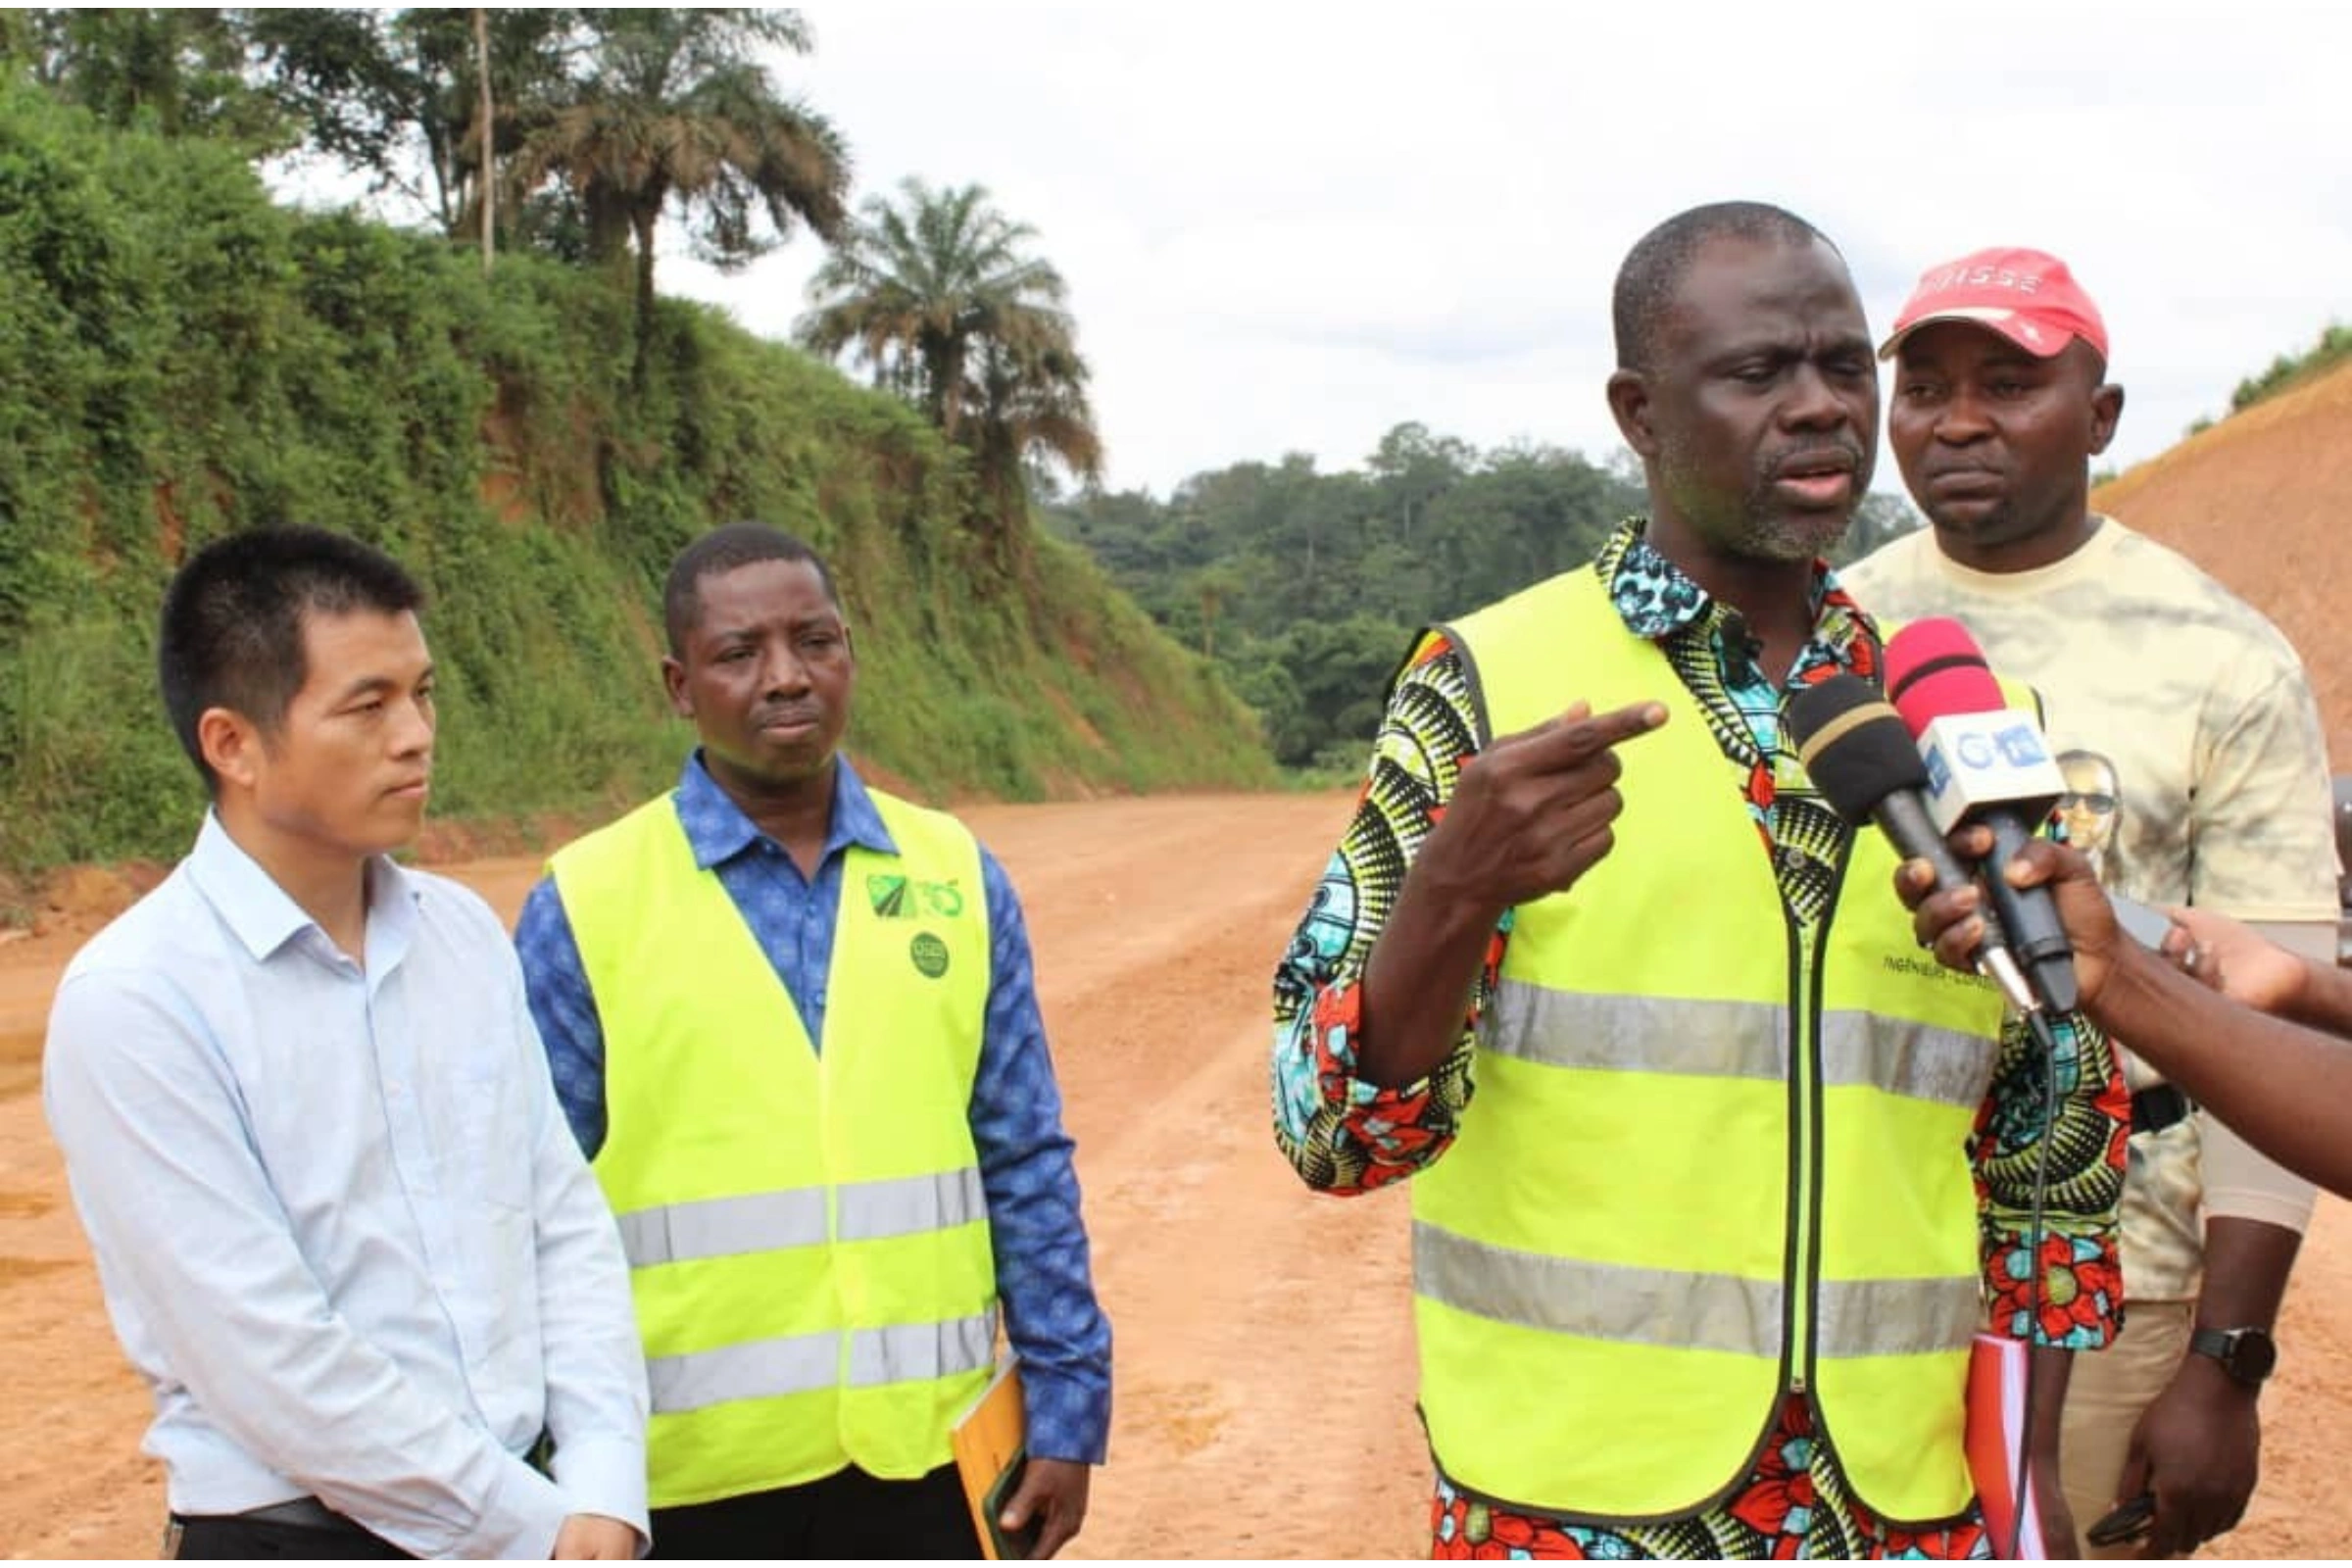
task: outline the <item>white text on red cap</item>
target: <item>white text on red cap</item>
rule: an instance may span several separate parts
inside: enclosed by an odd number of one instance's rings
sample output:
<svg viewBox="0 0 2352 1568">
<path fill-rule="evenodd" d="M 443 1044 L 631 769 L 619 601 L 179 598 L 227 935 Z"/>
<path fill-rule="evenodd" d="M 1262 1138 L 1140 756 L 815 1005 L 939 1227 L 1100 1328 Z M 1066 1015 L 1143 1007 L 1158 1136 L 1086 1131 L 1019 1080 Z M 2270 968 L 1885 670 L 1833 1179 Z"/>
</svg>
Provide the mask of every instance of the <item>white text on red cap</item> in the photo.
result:
<svg viewBox="0 0 2352 1568">
<path fill-rule="evenodd" d="M 1922 295 L 1964 286 L 1989 286 L 2014 289 L 2029 294 L 2037 292 L 2043 278 L 2039 274 L 1984 265 L 1971 267 L 1952 267 L 1923 278 L 1917 290 Z"/>
</svg>

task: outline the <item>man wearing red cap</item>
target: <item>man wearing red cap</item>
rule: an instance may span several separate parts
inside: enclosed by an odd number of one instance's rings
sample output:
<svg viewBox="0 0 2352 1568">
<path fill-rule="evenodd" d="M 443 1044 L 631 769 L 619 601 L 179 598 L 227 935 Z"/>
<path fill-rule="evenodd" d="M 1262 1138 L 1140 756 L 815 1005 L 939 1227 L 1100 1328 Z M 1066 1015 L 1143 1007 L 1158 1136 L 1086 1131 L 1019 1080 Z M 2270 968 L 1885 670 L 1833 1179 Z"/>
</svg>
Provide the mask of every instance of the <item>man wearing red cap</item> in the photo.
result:
<svg viewBox="0 0 2352 1568">
<path fill-rule="evenodd" d="M 2062 262 L 2040 251 L 1992 248 L 1928 270 L 1880 354 L 1896 362 L 1886 432 L 1908 488 L 1934 526 L 1890 543 L 1845 575 L 1858 600 L 1883 616 L 1955 615 L 1969 624 L 1990 657 L 2043 695 L 2052 741 L 2107 762 L 2106 802 L 2114 821 L 2103 863 L 2111 888 L 2149 904 L 2201 906 L 2270 925 L 2323 958 L 2331 956 L 2336 903 L 2328 762 L 2315 705 L 2294 650 L 2268 621 L 2182 557 L 2089 509 L 2087 466 L 2114 435 L 2125 392 L 2106 380 L 2108 334 L 2098 310 Z M 2183 1551 L 2235 1526 L 2256 1479 L 2258 1387 L 2273 1358 L 2269 1335 L 2312 1204 L 2312 1189 L 2254 1152 L 2146 1067 L 2131 1062 L 2134 1119 L 2123 1217 L 2127 1330 L 2109 1354 L 2082 1358 L 2068 1391 L 2062 1463 L 2071 1507 L 2085 1530 L 2121 1500 L 2153 1494 L 2153 1549 Z"/>
</svg>

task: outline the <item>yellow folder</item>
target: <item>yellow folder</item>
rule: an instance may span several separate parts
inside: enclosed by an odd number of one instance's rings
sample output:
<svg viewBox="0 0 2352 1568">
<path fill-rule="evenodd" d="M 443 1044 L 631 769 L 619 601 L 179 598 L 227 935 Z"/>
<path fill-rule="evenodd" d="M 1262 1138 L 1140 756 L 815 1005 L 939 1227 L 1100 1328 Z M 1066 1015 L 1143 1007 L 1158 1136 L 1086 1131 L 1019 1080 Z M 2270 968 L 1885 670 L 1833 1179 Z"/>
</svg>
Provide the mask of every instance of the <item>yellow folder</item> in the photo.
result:
<svg viewBox="0 0 2352 1568">
<path fill-rule="evenodd" d="M 1001 1362 L 987 1388 L 952 1430 L 952 1447 L 985 1559 L 1011 1560 L 1028 1558 L 1038 1533 L 1037 1518 L 1021 1531 L 1007 1534 L 999 1522 L 1004 1508 L 1019 1487 L 1026 1461 L 1024 1400 L 1016 1362 L 1008 1358 Z"/>
</svg>

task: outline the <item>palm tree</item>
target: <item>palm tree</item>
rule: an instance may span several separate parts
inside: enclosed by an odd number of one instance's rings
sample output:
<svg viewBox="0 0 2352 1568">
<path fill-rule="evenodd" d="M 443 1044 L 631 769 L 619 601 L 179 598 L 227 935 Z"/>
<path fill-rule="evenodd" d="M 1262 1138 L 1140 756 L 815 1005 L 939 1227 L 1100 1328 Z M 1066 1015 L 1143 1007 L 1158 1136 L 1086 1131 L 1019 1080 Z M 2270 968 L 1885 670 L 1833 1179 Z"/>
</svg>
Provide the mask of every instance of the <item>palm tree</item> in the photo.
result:
<svg viewBox="0 0 2352 1568">
<path fill-rule="evenodd" d="M 1102 449 L 1084 389 L 1090 371 L 1067 341 L 1027 345 L 1017 341 L 985 343 L 980 352 L 979 401 L 966 427 L 966 442 L 978 456 L 981 477 L 1002 505 L 1010 506 L 1021 497 L 1014 481 L 1030 459 L 1049 458 L 1059 462 L 1071 474 L 1090 483 L 1100 479 Z"/>
<path fill-rule="evenodd" d="M 671 201 L 698 219 L 692 231 L 697 254 L 724 270 L 743 267 L 790 234 L 796 217 L 828 241 L 838 238 L 846 226 L 850 157 L 833 125 L 806 105 L 783 97 L 754 52 L 769 45 L 807 54 L 812 34 L 796 12 L 761 10 L 655 8 L 589 12 L 589 61 L 573 101 L 558 108 L 527 141 L 514 168 L 514 186 L 527 192 L 552 173 L 563 178 L 581 204 L 590 258 L 620 266 L 633 255 L 637 311 L 636 380 L 644 385 L 653 321 L 656 226 Z M 775 234 L 759 232 L 762 213 Z"/>
<path fill-rule="evenodd" d="M 1024 460 L 1048 455 L 1089 481 L 1100 473 L 1102 449 L 1085 390 L 1090 372 L 1075 347 L 1075 323 L 1064 307 L 1067 286 L 1055 268 L 1026 252 L 1036 230 L 1005 219 L 979 184 L 939 191 L 908 177 L 897 203 L 875 196 L 810 281 L 812 308 L 796 326 L 803 343 L 828 358 L 849 350 L 880 385 L 915 402 L 947 436 L 972 452 L 981 480 L 999 504 L 999 517 L 1009 530 Z"/>
</svg>

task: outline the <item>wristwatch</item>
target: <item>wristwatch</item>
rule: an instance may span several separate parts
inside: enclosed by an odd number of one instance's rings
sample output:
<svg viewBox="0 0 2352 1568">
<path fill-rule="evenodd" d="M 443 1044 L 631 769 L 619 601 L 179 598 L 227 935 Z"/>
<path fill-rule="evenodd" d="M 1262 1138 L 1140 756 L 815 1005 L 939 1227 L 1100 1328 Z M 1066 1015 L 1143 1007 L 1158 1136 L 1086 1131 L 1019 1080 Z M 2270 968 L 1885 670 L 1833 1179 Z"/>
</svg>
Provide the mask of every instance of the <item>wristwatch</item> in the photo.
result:
<svg viewBox="0 0 2352 1568">
<path fill-rule="evenodd" d="M 2231 1379 L 2247 1388 L 2258 1388 L 2274 1369 L 2277 1357 L 2275 1342 L 2268 1333 L 2258 1328 L 2224 1330 L 2199 1328 L 2193 1331 L 2189 1343 L 2189 1350 L 2216 1358 Z"/>
</svg>

